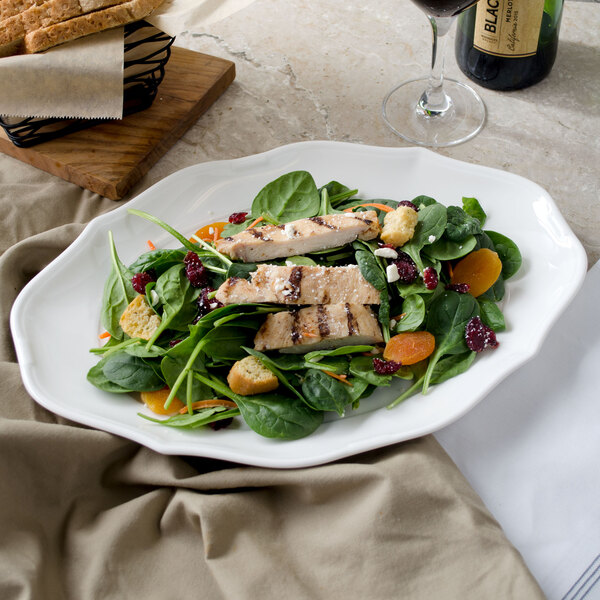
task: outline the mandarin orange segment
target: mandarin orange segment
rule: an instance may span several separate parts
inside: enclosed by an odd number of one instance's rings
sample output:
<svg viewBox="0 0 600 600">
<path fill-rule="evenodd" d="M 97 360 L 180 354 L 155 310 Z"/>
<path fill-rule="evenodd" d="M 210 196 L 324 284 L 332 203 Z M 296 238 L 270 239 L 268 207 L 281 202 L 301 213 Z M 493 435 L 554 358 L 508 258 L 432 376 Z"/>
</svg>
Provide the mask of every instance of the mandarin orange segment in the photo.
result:
<svg viewBox="0 0 600 600">
<path fill-rule="evenodd" d="M 161 415 L 170 415 L 175 414 L 181 410 L 185 406 L 176 396 L 172 401 L 168 409 L 164 409 L 164 405 L 170 392 L 170 388 L 166 387 L 160 390 L 149 392 L 141 392 L 141 399 L 152 412 Z"/>
<path fill-rule="evenodd" d="M 203 240 L 208 242 L 213 241 L 220 238 L 222 232 L 224 228 L 227 224 L 226 222 L 215 222 L 201 228 L 196 231 L 195 236 Z"/>
<path fill-rule="evenodd" d="M 456 284 L 465 283 L 469 285 L 469 292 L 472 296 L 477 297 L 486 292 L 497 280 L 502 270 L 502 263 L 497 253 L 487 248 L 482 248 L 472 252 L 465 257 L 456 264 L 453 269 L 451 279 L 451 284 Z"/>
<path fill-rule="evenodd" d="M 435 348 L 435 337 L 430 333 L 426 331 L 419 331 L 415 332 L 407 332 L 398 334 L 392 337 L 386 345 L 383 355 L 385 359 L 397 362 L 403 365 L 411 365 L 423 360 L 431 355 Z"/>
</svg>

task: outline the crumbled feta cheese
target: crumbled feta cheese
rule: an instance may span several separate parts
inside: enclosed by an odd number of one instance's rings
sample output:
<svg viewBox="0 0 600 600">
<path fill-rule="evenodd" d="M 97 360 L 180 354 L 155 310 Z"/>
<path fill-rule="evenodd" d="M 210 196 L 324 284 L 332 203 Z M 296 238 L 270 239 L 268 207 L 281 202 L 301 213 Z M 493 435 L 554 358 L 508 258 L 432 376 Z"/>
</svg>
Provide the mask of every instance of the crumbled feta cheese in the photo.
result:
<svg viewBox="0 0 600 600">
<path fill-rule="evenodd" d="M 284 230 L 288 238 L 292 239 L 295 236 L 297 232 L 294 225 L 291 223 L 287 223 L 284 228 Z"/>
<path fill-rule="evenodd" d="M 394 264 L 389 264 L 386 269 L 386 273 L 387 281 L 390 283 L 400 280 L 398 279 L 400 278 L 397 266 Z"/>
<path fill-rule="evenodd" d="M 214 302 L 209 304 L 210 309 L 214 309 L 217 308 L 218 304 L 217 302 Z"/>
<path fill-rule="evenodd" d="M 428 238 L 429 243 L 432 243 L 436 241 L 436 236 L 434 235 L 430 235 Z"/>
<path fill-rule="evenodd" d="M 383 247 L 384 248 L 379 248 L 374 251 L 375 256 L 376 256 L 384 258 L 394 259 L 398 258 L 398 254 L 397 251 L 391 248 Z"/>
<path fill-rule="evenodd" d="M 285 265 L 289 267 L 295 266 L 293 262 L 289 260 L 286 260 Z"/>
<path fill-rule="evenodd" d="M 396 326 L 397 322 L 395 319 L 391 319 L 389 323 L 391 329 L 392 327 L 392 329 Z"/>
</svg>

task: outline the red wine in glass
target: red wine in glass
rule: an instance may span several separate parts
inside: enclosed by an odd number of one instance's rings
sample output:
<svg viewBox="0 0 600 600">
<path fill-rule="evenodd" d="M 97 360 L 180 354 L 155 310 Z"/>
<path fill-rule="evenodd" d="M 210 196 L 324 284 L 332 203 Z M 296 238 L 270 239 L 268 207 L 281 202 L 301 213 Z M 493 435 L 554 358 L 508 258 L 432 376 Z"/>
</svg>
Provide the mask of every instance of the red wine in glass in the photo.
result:
<svg viewBox="0 0 600 600">
<path fill-rule="evenodd" d="M 403 82 L 391 90 L 384 99 L 382 110 L 384 120 L 393 132 L 408 142 L 422 146 L 439 147 L 451 146 L 472 139 L 482 128 L 485 121 L 485 107 L 477 92 L 467 85 L 444 77 L 443 53 L 445 39 L 458 14 L 478 0 L 412 0 L 427 16 L 432 27 L 433 36 L 431 70 L 428 77 L 421 77 Z"/>
</svg>

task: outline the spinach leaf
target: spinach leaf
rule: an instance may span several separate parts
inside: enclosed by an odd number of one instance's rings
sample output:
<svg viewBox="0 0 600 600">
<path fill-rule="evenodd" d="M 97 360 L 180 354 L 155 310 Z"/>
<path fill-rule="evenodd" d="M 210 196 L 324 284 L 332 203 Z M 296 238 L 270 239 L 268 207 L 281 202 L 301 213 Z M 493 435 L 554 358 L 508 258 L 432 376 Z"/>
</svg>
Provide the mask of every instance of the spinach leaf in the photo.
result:
<svg viewBox="0 0 600 600">
<path fill-rule="evenodd" d="M 481 296 L 477 298 L 480 309 L 480 315 L 483 323 L 497 332 L 505 330 L 505 320 L 502 312 L 494 301 Z"/>
<path fill-rule="evenodd" d="M 228 268 L 226 277 L 229 278 L 235 277 L 237 278 L 250 280 L 250 274 L 257 270 L 257 263 L 243 263 L 233 262 Z"/>
<path fill-rule="evenodd" d="M 254 334 L 260 326 L 260 322 L 255 321 L 251 323 L 237 319 L 227 325 L 223 325 L 208 332 L 202 340 L 203 344 L 202 350 L 213 359 L 230 360 L 240 360 L 246 356 L 244 349 L 245 345 L 252 341 Z"/>
<path fill-rule="evenodd" d="M 329 196 L 327 188 L 322 188 L 319 193 L 320 193 L 320 203 L 319 216 L 323 216 L 332 214 L 340 212 L 332 207 L 331 202 L 330 204 Z"/>
<path fill-rule="evenodd" d="M 277 364 L 266 355 L 261 352 L 247 347 L 242 348 L 249 354 L 259 359 L 265 367 L 271 371 L 278 379 L 281 384 L 306 403 L 306 401 L 302 394 L 296 389 L 285 375 L 281 372 L 277 366 Z"/>
<path fill-rule="evenodd" d="M 291 398 L 277 393 L 243 396 L 236 394 L 223 382 L 215 376 L 206 377 L 195 373 L 196 378 L 213 388 L 218 394 L 229 398 L 237 404 L 243 419 L 252 430 L 265 437 L 290 440 L 302 438 L 314 432 L 321 424 L 323 420 L 323 413 L 312 409 L 296 397 Z"/>
<path fill-rule="evenodd" d="M 102 302 L 101 321 L 103 326 L 111 335 L 115 340 L 122 340 L 125 335 L 119 323 L 122 314 L 132 300 L 137 296 L 137 292 L 133 288 L 131 282 L 134 273 L 127 269 L 118 257 L 113 238 L 112 232 L 109 232 L 109 242 L 111 257 L 111 271 L 108 278 L 105 283 Z"/>
<path fill-rule="evenodd" d="M 389 386 L 392 380 L 392 375 L 381 375 L 375 372 L 373 368 L 373 358 L 365 356 L 352 357 L 349 370 L 352 375 L 365 381 L 370 384 L 378 387 Z"/>
<path fill-rule="evenodd" d="M 310 266 L 317 266 L 317 263 L 312 259 L 307 256 L 291 256 L 286 258 L 286 263 L 290 263 L 296 265 L 303 266 L 301 265 Z"/>
<path fill-rule="evenodd" d="M 370 352 L 375 346 L 367 345 L 355 345 L 353 346 L 345 346 L 334 349 L 326 350 L 318 350 L 310 352 L 304 355 L 305 361 L 312 361 L 319 360 L 323 357 L 342 356 L 355 353 Z"/>
<path fill-rule="evenodd" d="M 321 357 L 317 360 L 313 361 L 305 361 L 305 368 L 331 372 L 340 375 L 347 374 L 349 365 L 349 359 L 345 356 L 334 356 L 330 357 Z"/>
<path fill-rule="evenodd" d="M 181 264 L 186 255 L 186 251 L 179 249 L 157 249 L 152 251 L 144 253 L 139 257 L 129 266 L 129 270 L 133 273 L 144 272 L 154 270 L 158 277 L 169 268 L 177 264 Z"/>
<path fill-rule="evenodd" d="M 503 298 L 505 294 L 505 289 L 504 280 L 501 273 L 500 275 L 494 284 L 485 292 L 478 297 L 478 299 L 486 299 L 491 300 L 495 302 L 500 302 Z"/>
<path fill-rule="evenodd" d="M 431 244 L 442 237 L 446 228 L 447 222 L 447 210 L 445 206 L 436 202 L 436 203 L 424 206 L 419 211 L 419 215 L 418 220 L 413 237 L 407 243 L 402 246 L 401 250 L 409 255 L 422 273 L 425 267 L 420 251 L 427 245 Z"/>
<path fill-rule="evenodd" d="M 253 218 L 246 218 L 246 220 L 242 223 L 237 224 L 233 223 L 228 223 L 225 225 L 221 234 L 221 237 L 230 237 L 235 235 L 247 229 L 251 223 L 256 219 Z"/>
<path fill-rule="evenodd" d="M 112 393 L 119 393 L 123 394 L 132 392 L 133 390 L 127 387 L 124 387 L 108 379 L 105 375 L 103 369 L 108 359 L 108 357 L 102 359 L 88 371 L 87 380 L 96 387 L 104 391 Z"/>
<path fill-rule="evenodd" d="M 194 402 L 209 399 L 214 396 L 212 389 L 190 376 L 183 379 L 177 390 L 177 397 L 182 401 L 190 405 Z M 173 388 L 182 372 L 186 367 L 187 361 L 185 356 L 180 355 L 164 356 L 161 362 L 161 367 L 164 378 L 168 387 Z M 190 373 L 194 370 L 205 371 L 201 358 L 196 358 L 195 363 Z"/>
<path fill-rule="evenodd" d="M 449 240 L 456 242 L 460 242 L 464 240 L 468 237 L 481 232 L 481 226 L 479 220 L 471 216 L 461 208 L 456 206 L 449 206 L 447 209 L 447 220 L 446 235 Z"/>
<path fill-rule="evenodd" d="M 148 360 L 135 356 L 130 355 L 123 351 L 111 355 L 107 357 L 102 367 L 102 371 L 106 379 L 124 388 L 134 391 L 156 391 L 162 389 L 165 385 L 164 380 L 158 375 L 157 371 Z"/>
<path fill-rule="evenodd" d="M 462 257 L 469 253 L 475 248 L 477 241 L 474 235 L 469 235 L 461 241 L 453 241 L 444 234 L 441 238 L 432 244 L 425 247 L 422 251 L 430 258 L 440 260 L 454 260 Z"/>
<path fill-rule="evenodd" d="M 402 306 L 402 314 L 404 315 L 397 323 L 395 329 L 395 333 L 416 331 L 421 325 L 424 322 L 426 314 L 426 308 L 424 298 L 418 294 L 412 294 L 405 297 Z"/>
<path fill-rule="evenodd" d="M 214 407 L 182 415 L 174 415 L 166 419 L 159 419 L 151 417 L 142 413 L 138 413 L 139 416 L 149 421 L 167 426 L 185 429 L 195 429 L 217 421 L 239 416 L 240 412 L 238 409 L 228 409 L 224 407 Z"/>
<path fill-rule="evenodd" d="M 389 310 L 390 306 L 386 275 L 379 262 L 368 245 L 366 245 L 361 242 L 354 242 L 353 246 L 355 249 L 355 260 L 363 276 L 369 283 L 375 287 L 380 294 L 380 302 L 378 318 L 380 323 L 384 326 L 384 330 L 389 332 Z"/>
<path fill-rule="evenodd" d="M 168 329 L 180 330 L 185 331 L 193 320 L 197 312 L 197 305 L 195 301 L 199 294 L 200 290 L 192 287 L 189 280 L 186 276 L 183 263 L 170 268 L 158 278 L 154 289 L 159 297 L 162 308 L 161 323 L 148 342 L 147 347 L 152 346 L 162 333 Z"/>
<path fill-rule="evenodd" d="M 476 352 L 468 350 L 467 352 L 447 356 L 439 360 L 435 366 L 432 373 L 430 382 L 433 384 L 439 384 L 449 379 L 466 371 L 472 364 L 477 354 Z"/>
<path fill-rule="evenodd" d="M 479 222 L 481 227 L 483 227 L 485 223 L 487 216 L 485 212 L 476 198 L 472 197 L 462 197 L 463 210 L 472 217 L 476 218 Z"/>
<path fill-rule="evenodd" d="M 426 195 L 420 195 L 412 199 L 412 202 L 417 208 L 419 210 L 424 207 L 432 205 L 438 203 L 435 199 Z"/>
<path fill-rule="evenodd" d="M 169 225 L 153 215 L 137 209 L 128 209 L 129 213 L 145 219 L 159 226 L 169 233 L 179 241 L 185 249 L 196 252 L 197 246 L 195 245 L 179 232 Z"/>
<path fill-rule="evenodd" d="M 324 189 L 327 191 L 330 203 L 333 208 L 337 208 L 342 202 L 355 195 L 358 191 L 357 189 L 351 189 L 344 185 L 336 181 L 332 181 L 319 189 L 319 194 L 321 195 Z"/>
<path fill-rule="evenodd" d="M 158 346 L 154 345 L 149 348 L 146 347 L 145 341 L 139 340 L 135 340 L 138 342 L 127 346 L 123 348 L 125 352 L 133 356 L 137 356 L 141 358 L 158 358 L 163 356 L 168 351 Z"/>
<path fill-rule="evenodd" d="M 465 328 L 470 319 L 479 315 L 479 307 L 477 301 L 469 294 L 461 294 L 451 291 L 445 291 L 431 303 L 426 325 L 426 329 L 435 336 L 436 347 L 429 360 L 427 371 L 424 378 L 423 393 L 427 391 L 436 364 L 443 356 L 463 353 L 468 350 L 465 339 Z"/>
<path fill-rule="evenodd" d="M 497 232 L 486 230 L 486 234 L 492 242 L 499 257 L 502 263 L 502 276 L 505 281 L 517 273 L 522 264 L 522 257 L 518 246 L 509 238 Z"/>
<path fill-rule="evenodd" d="M 311 369 L 306 375 L 302 383 L 302 388 L 303 396 L 312 408 L 321 411 L 335 411 L 342 417 L 346 407 L 351 400 L 346 389 L 347 385 L 319 370 Z"/>
<path fill-rule="evenodd" d="M 275 224 L 284 223 L 307 217 L 316 216 L 319 212 L 321 199 L 312 175 L 305 171 L 295 171 L 284 175 L 269 183 L 259 192 L 252 204 L 252 216 L 256 218 L 263 216 Z"/>
</svg>

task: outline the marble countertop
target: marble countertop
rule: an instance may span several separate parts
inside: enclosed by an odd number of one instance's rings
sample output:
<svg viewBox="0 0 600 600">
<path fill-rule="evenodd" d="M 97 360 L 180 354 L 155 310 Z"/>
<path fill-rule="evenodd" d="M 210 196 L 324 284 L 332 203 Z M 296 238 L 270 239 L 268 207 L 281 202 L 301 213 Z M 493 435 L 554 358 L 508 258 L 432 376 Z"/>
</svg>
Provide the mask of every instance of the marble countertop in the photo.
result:
<svg viewBox="0 0 600 600">
<path fill-rule="evenodd" d="M 389 131 L 380 116 L 383 97 L 397 82 L 427 73 L 430 59 L 431 28 L 424 14 L 408 0 L 293 0 L 257 0 L 247 8 L 203 31 L 186 31 L 177 36 L 177 45 L 234 61 L 238 75 L 229 89 L 152 169 L 132 191 L 131 196 L 182 167 L 210 160 L 241 157 L 295 142 L 309 140 L 334 140 L 382 146 L 405 146 L 409 145 Z M 557 59 L 553 71 L 544 81 L 530 88 L 514 92 L 497 92 L 477 87 L 489 111 L 484 131 L 468 142 L 435 152 L 468 162 L 501 169 L 529 178 L 548 191 L 586 250 L 590 266 L 600 258 L 600 22 L 600 4 L 568 0 L 565 5 Z M 453 50 L 454 29 L 449 35 L 446 57 L 447 75 L 465 81 L 456 64 Z"/>
</svg>

